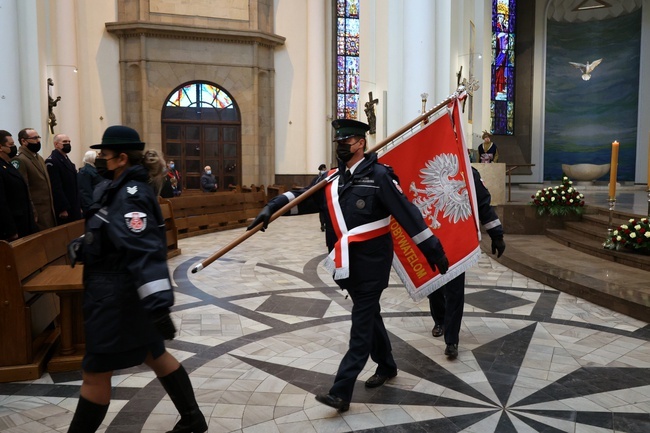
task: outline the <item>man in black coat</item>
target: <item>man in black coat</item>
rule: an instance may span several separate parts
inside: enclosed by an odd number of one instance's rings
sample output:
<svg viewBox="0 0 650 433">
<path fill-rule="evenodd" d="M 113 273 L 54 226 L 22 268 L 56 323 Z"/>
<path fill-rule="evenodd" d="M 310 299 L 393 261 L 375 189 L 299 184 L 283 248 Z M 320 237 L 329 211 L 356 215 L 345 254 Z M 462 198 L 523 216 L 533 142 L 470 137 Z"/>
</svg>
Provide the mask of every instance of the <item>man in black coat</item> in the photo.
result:
<svg viewBox="0 0 650 433">
<path fill-rule="evenodd" d="M 67 155 L 71 149 L 71 142 L 69 137 L 64 134 L 58 134 L 54 136 L 54 149 L 51 154 L 45 161 L 50 179 L 55 212 L 57 219 L 57 225 L 59 225 L 81 219 L 81 203 L 79 190 L 77 180 L 77 171 L 75 165 L 70 160 Z"/>
<path fill-rule="evenodd" d="M 18 151 L 11 134 L 4 130 L 0 130 L 0 240 L 12 241 L 38 231 L 35 221 L 32 204 L 28 187 L 22 175 L 10 162 Z"/>
<path fill-rule="evenodd" d="M 366 143 L 365 135 L 369 128 L 368 124 L 348 119 L 340 119 L 332 122 L 337 143 L 338 172 L 332 171 L 330 175 L 331 182 L 322 190 L 313 195 L 313 200 L 306 200 L 293 209 L 291 213 L 314 213 L 321 209 L 329 209 L 326 215 L 326 242 L 330 253 L 325 265 L 332 273 L 337 284 L 348 292 L 353 302 L 349 349 L 341 361 L 334 383 L 327 394 L 318 394 L 315 399 L 342 412 L 348 410 L 356 380 L 370 356 L 377 364 L 376 373 L 365 382 L 367 388 L 376 388 L 398 374 L 387 332 L 380 313 L 380 296 L 388 284 L 393 256 L 393 244 L 389 226 L 393 216 L 422 252 L 433 269 L 438 268 L 443 274 L 447 271 L 449 264 L 441 244 L 423 220 L 420 211 L 403 195 L 397 178 L 390 167 L 378 163 L 376 154 L 364 154 Z M 287 192 L 271 200 L 254 220 L 249 229 L 261 224 L 266 228 L 273 213 L 305 191 L 303 190 Z"/>
<path fill-rule="evenodd" d="M 463 273 L 447 283 L 442 287 L 428 296 L 431 315 L 434 320 L 433 337 L 439 337 L 444 334 L 446 346 L 445 355 L 452 360 L 458 356 L 458 349 L 459 337 L 464 305 L 464 293 L 465 273 Z M 479 172 L 473 167 L 472 170 L 478 206 L 479 220 L 486 230 L 492 241 L 492 253 L 500 257 L 505 249 L 505 243 L 503 239 L 504 230 L 499 219 L 491 204 L 491 197 L 481 178 Z"/>
</svg>

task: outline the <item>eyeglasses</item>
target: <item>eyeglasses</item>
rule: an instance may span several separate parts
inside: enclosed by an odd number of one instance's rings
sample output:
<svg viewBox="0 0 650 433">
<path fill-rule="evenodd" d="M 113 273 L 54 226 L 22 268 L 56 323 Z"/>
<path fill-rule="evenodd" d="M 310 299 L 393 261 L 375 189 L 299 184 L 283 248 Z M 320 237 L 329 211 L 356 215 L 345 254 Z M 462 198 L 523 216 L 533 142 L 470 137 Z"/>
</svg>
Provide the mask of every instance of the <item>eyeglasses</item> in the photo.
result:
<svg viewBox="0 0 650 433">
<path fill-rule="evenodd" d="M 24 139 L 28 140 L 41 139 L 41 136 L 36 136 L 32 137 L 27 137 Z"/>
</svg>

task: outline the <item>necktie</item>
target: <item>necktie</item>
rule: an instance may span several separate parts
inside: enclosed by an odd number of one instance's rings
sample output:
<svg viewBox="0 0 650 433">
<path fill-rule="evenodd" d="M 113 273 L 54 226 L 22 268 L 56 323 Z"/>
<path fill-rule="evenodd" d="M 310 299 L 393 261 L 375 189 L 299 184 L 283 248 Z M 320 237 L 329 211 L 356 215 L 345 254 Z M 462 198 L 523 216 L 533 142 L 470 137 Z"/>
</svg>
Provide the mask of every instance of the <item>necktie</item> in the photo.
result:
<svg viewBox="0 0 650 433">
<path fill-rule="evenodd" d="M 344 184 L 348 182 L 350 180 L 351 174 L 350 170 L 348 169 L 347 168 L 344 174 L 343 179 Z"/>
</svg>

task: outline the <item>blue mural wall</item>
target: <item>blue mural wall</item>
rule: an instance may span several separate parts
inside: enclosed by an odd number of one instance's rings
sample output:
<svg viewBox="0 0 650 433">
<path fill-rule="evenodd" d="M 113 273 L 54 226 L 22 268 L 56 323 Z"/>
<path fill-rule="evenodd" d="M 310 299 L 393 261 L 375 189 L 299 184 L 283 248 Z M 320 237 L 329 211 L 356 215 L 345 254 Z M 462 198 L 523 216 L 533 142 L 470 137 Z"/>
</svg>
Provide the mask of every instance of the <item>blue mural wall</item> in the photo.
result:
<svg viewBox="0 0 650 433">
<path fill-rule="evenodd" d="M 545 127 L 544 160 L 544 180 L 559 180 L 562 175 L 561 164 L 574 164 L 581 163 L 604 164 L 611 161 L 611 144 L 615 139 L 620 143 L 618 181 L 634 181 L 637 128 L 641 28 L 641 9 L 632 13 L 607 20 L 578 23 L 548 21 L 547 32 Z M 568 62 L 585 64 L 601 58 L 602 62 L 594 69 L 588 82 L 581 78 L 582 72 Z M 599 180 L 610 179 L 608 173 Z"/>
</svg>

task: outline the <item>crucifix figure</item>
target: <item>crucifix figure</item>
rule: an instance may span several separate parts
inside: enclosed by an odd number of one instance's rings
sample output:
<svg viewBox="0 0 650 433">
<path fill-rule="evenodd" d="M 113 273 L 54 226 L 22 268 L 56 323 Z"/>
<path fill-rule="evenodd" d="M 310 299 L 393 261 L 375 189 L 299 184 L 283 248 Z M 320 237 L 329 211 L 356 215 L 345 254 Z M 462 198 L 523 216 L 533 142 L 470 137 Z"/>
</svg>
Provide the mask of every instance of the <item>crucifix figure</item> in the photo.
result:
<svg viewBox="0 0 650 433">
<path fill-rule="evenodd" d="M 372 92 L 369 92 L 369 101 L 365 103 L 365 109 L 364 109 L 368 122 L 370 128 L 368 134 L 375 134 L 376 130 L 376 125 L 375 104 L 378 104 L 379 100 L 373 98 Z"/>
<path fill-rule="evenodd" d="M 48 77 L 47 81 L 48 87 L 48 120 L 50 132 L 52 134 L 54 134 L 54 128 L 57 124 L 57 120 L 53 110 L 53 108 L 57 106 L 58 102 L 61 100 L 61 96 L 57 96 L 55 100 L 51 94 L 51 88 L 54 84 L 52 79 Z"/>
</svg>

